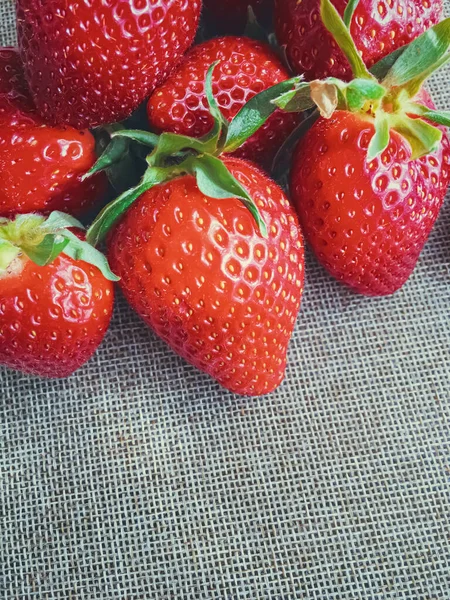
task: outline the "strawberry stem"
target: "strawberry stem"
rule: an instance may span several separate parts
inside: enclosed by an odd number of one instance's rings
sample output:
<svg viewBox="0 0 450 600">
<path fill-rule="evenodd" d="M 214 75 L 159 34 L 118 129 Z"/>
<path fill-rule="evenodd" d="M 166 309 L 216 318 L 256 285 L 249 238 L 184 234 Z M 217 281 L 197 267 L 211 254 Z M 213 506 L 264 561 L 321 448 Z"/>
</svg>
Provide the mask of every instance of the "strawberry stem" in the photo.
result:
<svg viewBox="0 0 450 600">
<path fill-rule="evenodd" d="M 50 264 L 61 254 L 65 254 L 77 260 L 82 260 L 97 267 L 107 279 L 114 281 L 119 280 L 111 271 L 104 255 L 69 230 L 72 228 L 83 229 L 82 224 L 71 216 L 55 211 L 47 218 L 37 214 L 18 215 L 12 220 L 0 219 L 0 273 L 5 272 L 17 257 L 24 255 L 39 266 L 45 266 Z"/>
</svg>

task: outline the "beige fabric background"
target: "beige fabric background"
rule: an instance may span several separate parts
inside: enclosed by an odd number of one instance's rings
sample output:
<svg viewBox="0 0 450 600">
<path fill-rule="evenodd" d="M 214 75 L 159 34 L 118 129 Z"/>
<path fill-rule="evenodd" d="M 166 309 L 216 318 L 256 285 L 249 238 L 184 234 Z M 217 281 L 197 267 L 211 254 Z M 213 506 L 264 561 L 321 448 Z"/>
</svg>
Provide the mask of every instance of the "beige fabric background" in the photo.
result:
<svg viewBox="0 0 450 600">
<path fill-rule="evenodd" d="M 90 363 L 68 381 L 48 382 L 0 369 L 0 598 L 11 599 L 97 599 L 101 600 L 198 599 L 443 599 L 450 598 L 450 365 L 450 204 L 446 204 L 412 280 L 393 298 L 369 300 L 355 295 L 328 277 L 312 257 L 308 257 L 306 294 L 290 350 L 286 383 L 271 396 L 254 400 L 234 398 L 173 354 L 119 301 L 107 340 Z M 0 43 L 14 41 L 11 1 L 0 0 Z M 436 78 L 432 87 L 440 107 L 450 107 L 449 71 Z"/>
</svg>

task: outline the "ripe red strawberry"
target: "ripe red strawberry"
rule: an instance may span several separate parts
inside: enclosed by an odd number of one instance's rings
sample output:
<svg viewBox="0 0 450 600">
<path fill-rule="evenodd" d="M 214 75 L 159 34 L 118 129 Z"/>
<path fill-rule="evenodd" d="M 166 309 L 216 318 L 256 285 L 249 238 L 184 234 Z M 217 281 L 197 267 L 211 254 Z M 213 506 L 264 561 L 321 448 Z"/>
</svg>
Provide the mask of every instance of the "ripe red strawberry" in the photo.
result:
<svg viewBox="0 0 450 600">
<path fill-rule="evenodd" d="M 289 74 L 279 60 L 267 45 L 248 38 L 228 36 L 211 40 L 194 47 L 186 56 L 181 64 L 161 86 L 155 90 L 148 103 L 148 115 L 151 126 L 157 131 L 168 131 L 199 138 L 209 132 L 213 124 L 213 120 L 208 108 L 205 91 L 205 77 L 208 69 L 212 63 L 219 61 L 213 76 L 213 92 L 221 111 L 225 118 L 229 121 L 237 114 L 244 104 L 258 93 L 289 78 Z M 279 148 L 298 122 L 298 116 L 276 111 L 255 134 L 242 145 L 234 154 L 244 158 L 248 158 L 265 166 L 269 166 Z"/>
<path fill-rule="evenodd" d="M 321 115 L 299 143 L 294 155 L 290 177 L 291 194 L 307 239 L 318 258 L 332 275 L 362 294 L 377 296 L 391 294 L 400 288 L 410 276 L 439 213 L 450 180 L 450 144 L 442 125 L 450 126 L 450 113 L 436 110 L 429 96 L 421 87 L 426 78 L 447 61 L 450 48 L 450 18 L 438 24 L 399 51 L 377 64 L 371 74 L 362 60 L 346 26 L 330 0 L 320 0 L 320 15 L 327 30 L 333 33 L 336 45 L 344 52 L 352 69 L 354 78 L 349 84 L 335 79 L 300 84 L 294 90 L 275 99 L 272 103 L 288 110 L 297 110 L 316 103 Z"/>
<path fill-rule="evenodd" d="M 292 333 L 302 294 L 304 275 L 303 243 L 295 214 L 282 190 L 250 162 L 228 157 L 224 162 L 231 173 L 248 191 L 259 208 L 268 230 L 268 239 L 263 238 L 251 214 L 237 198 L 213 199 L 200 192 L 194 177 L 186 175 L 156 186 L 143 194 L 129 210 L 111 235 L 109 242 L 109 255 L 112 268 L 122 278 L 120 284 L 129 302 L 146 323 L 182 357 L 217 380 L 228 389 L 239 394 L 256 395 L 270 392 L 280 384 L 284 376 L 287 346 Z"/>
<path fill-rule="evenodd" d="M 354 13 L 350 30 L 355 43 L 365 63 L 369 67 L 398 48 L 410 42 L 439 21 L 442 13 L 442 0 L 411 0 L 406 3 L 404 0 L 360 0 Z M 275 15 L 276 31 L 279 43 L 286 46 L 287 57 L 294 70 L 310 80 L 332 76 L 348 80 L 352 76 L 348 62 L 322 23 L 320 16 L 320 0 L 275 0 Z M 348 3 L 347 0 L 332 0 L 333 4 L 342 16 Z"/>
<path fill-rule="evenodd" d="M 15 222 L 0 220 L 0 364 L 31 374 L 52 378 L 67 377 L 84 364 L 93 354 L 101 342 L 109 325 L 113 306 L 113 287 L 97 267 L 63 254 L 46 266 L 37 266 L 22 250 L 20 245 L 29 242 L 28 238 L 35 229 L 35 224 L 40 227 L 45 219 L 32 215 L 18 218 Z M 31 221 L 33 226 L 23 225 Z"/>
<path fill-rule="evenodd" d="M 355 77 L 349 84 L 336 79 L 302 84 L 293 91 L 273 101 L 277 105 L 293 110 L 312 101 L 318 106 L 321 116 L 300 142 L 294 155 L 291 174 L 291 193 L 307 238 L 317 256 L 331 274 L 360 293 L 374 296 L 391 294 L 400 288 L 411 275 L 440 210 L 450 180 L 450 145 L 444 129 L 433 125 L 450 125 L 450 113 L 436 110 L 429 96 L 421 87 L 426 78 L 448 60 L 450 45 L 450 19 L 440 23 L 376 66 L 373 74 L 368 72 L 343 21 L 329 0 L 321 0 L 321 17 L 327 30 L 334 33 L 336 42 L 349 60 Z"/>
<path fill-rule="evenodd" d="M 273 0 L 223 0 L 219 2 L 216 0 L 204 0 L 204 6 L 207 17 L 214 26 L 221 31 L 232 32 L 242 32 L 248 20 L 248 7 L 251 6 L 258 20 L 262 23 L 270 23 L 273 10 Z"/>
<path fill-rule="evenodd" d="M 165 79 L 194 39 L 201 8 L 201 0 L 112 0 L 104 1 L 80 0 L 76 2 L 61 0 L 17 0 L 18 38 L 27 78 L 38 110 L 45 119 L 53 123 L 67 123 L 78 128 L 91 127 L 120 120 L 130 115 L 155 87 Z"/>
<path fill-rule="evenodd" d="M 300 143 L 294 157 L 291 174 L 291 194 L 298 211 L 305 236 L 320 261 L 332 275 L 358 292 L 368 295 L 386 295 L 397 291 L 410 276 L 442 206 L 450 175 L 450 152 L 448 140 L 445 135 L 437 152 L 415 160 L 410 159 L 411 151 L 407 143 L 399 134 L 392 132 L 389 146 L 380 156 L 367 163 L 366 158 L 369 141 L 374 133 L 374 125 L 358 115 L 337 110 L 330 120 L 320 119 L 309 131 Z"/>
<path fill-rule="evenodd" d="M 106 188 L 106 180 L 102 174 L 82 183 L 81 178 L 92 166 L 96 159 L 94 138 L 89 131 L 78 131 L 70 127 L 52 127 L 45 124 L 35 111 L 23 76 L 23 71 L 17 51 L 11 48 L 0 48 L 0 171 L 2 175 L 0 179 L 0 215 L 10 215 L 35 211 L 46 213 L 56 210 L 78 215 L 91 206 L 101 198 Z"/>
</svg>

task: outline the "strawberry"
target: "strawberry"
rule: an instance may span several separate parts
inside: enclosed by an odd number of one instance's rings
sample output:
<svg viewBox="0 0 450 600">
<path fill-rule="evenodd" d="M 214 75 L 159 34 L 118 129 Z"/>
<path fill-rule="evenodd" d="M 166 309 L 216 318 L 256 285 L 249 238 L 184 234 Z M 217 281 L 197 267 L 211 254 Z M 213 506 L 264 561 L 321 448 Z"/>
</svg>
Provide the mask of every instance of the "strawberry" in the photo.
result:
<svg viewBox="0 0 450 600">
<path fill-rule="evenodd" d="M 170 72 L 193 41 L 197 28 L 202 0 L 109 0 L 105 2 L 98 0 L 80 0 L 76 2 L 61 0 L 17 0 L 18 39 L 28 81 L 39 113 L 51 123 L 71 125 L 80 129 L 117 121 L 129 116 L 150 93 Z"/>
<path fill-rule="evenodd" d="M 228 36 L 211 40 L 194 47 L 186 56 L 180 65 L 163 84 L 154 91 L 148 103 L 148 116 L 151 127 L 158 131 L 168 131 L 199 138 L 207 133 L 212 127 L 213 119 L 208 109 L 204 83 L 208 67 L 214 62 L 218 61 L 213 80 L 213 92 L 222 113 L 227 121 L 231 121 L 248 100 L 272 85 L 288 79 L 289 75 L 280 61 L 266 44 L 248 38 Z M 250 159 L 268 167 L 280 146 L 298 122 L 298 117 L 277 111 L 263 126 L 234 153 L 237 156 Z"/>
<path fill-rule="evenodd" d="M 303 289 L 303 245 L 295 214 L 281 189 L 250 162 L 228 157 L 224 164 L 256 201 L 269 231 L 267 240 L 261 236 L 250 213 L 236 197 L 219 201 L 208 197 L 199 190 L 194 177 L 186 175 L 152 188 L 143 194 L 131 208 L 113 232 L 109 241 L 109 256 L 111 267 L 121 278 L 120 285 L 130 304 L 149 326 L 181 356 L 217 380 L 228 389 L 239 394 L 252 395 L 267 393 L 276 388 L 284 377 L 287 345 L 292 333 Z"/>
<path fill-rule="evenodd" d="M 448 140 L 445 134 L 436 152 L 411 161 L 411 152 L 405 140 L 393 131 L 388 146 L 381 155 L 367 163 L 366 156 L 369 142 L 374 133 L 374 125 L 357 115 L 343 111 L 336 111 L 331 120 L 321 119 L 310 129 L 297 148 L 293 161 L 291 175 L 291 193 L 299 214 L 305 236 L 319 259 L 333 276 L 346 283 L 358 292 L 369 295 L 386 295 L 397 291 L 410 276 L 442 206 L 449 180 L 450 168 L 450 152 Z"/>
<path fill-rule="evenodd" d="M 352 37 L 366 64 L 370 67 L 396 49 L 410 42 L 439 21 L 442 13 L 442 0 L 411 0 L 407 3 L 403 0 L 360 0 L 355 9 L 350 29 Z M 330 76 L 338 77 L 346 80 L 351 77 L 351 71 L 344 55 L 322 23 L 320 16 L 320 0 L 275 0 L 275 14 L 276 32 L 279 43 L 285 46 L 288 59 L 292 67 L 296 72 L 304 74 L 307 81 Z M 347 7 L 353 3 L 345 0 L 331 0 L 341 16 Z"/>
<path fill-rule="evenodd" d="M 9 215 L 36 211 L 47 214 L 55 209 L 79 215 L 101 198 L 106 188 L 106 180 L 102 174 L 87 181 L 82 182 L 81 177 L 92 167 L 96 159 L 94 138 L 89 131 L 78 131 L 70 127 L 52 127 L 45 124 L 35 111 L 24 79 L 22 66 L 17 51 L 11 48 L 1 48 L 0 53 L 0 171 L 2 175 L 0 182 L 0 215 Z"/>
<path fill-rule="evenodd" d="M 450 40 L 450 19 L 440 23 L 373 69 L 378 78 L 368 72 L 346 28 L 329 0 L 321 0 L 321 14 L 327 30 L 335 32 L 335 41 L 346 54 L 356 78 L 348 84 L 334 79 L 304 84 L 280 101 L 293 108 L 300 103 L 304 105 L 307 92 L 319 108 L 321 116 L 300 141 L 294 155 L 290 179 L 291 195 L 298 212 L 305 236 L 320 261 L 332 275 L 360 293 L 375 296 L 391 294 L 401 288 L 413 271 L 423 247 L 439 214 L 450 179 L 450 145 L 444 130 L 431 124 L 450 125 L 450 113 L 436 110 L 429 96 L 421 87 L 423 81 L 449 58 Z"/>
<path fill-rule="evenodd" d="M 277 387 L 284 376 L 287 346 L 292 333 L 303 290 L 304 268 L 303 243 L 296 215 L 281 189 L 253 164 L 240 158 L 219 156 L 223 151 L 237 150 L 278 108 L 270 101 L 299 83 L 299 78 L 280 83 L 251 99 L 230 123 L 225 122 L 213 93 L 214 64 L 208 69 L 204 86 L 212 123 L 210 133 L 199 139 L 166 132 L 159 137 L 146 131 L 118 130 L 112 139 L 128 138 L 155 148 L 147 157 L 148 168 L 137 186 L 123 193 L 103 210 L 87 232 L 87 239 L 94 246 L 108 237 L 109 256 L 112 267 L 121 278 L 121 287 L 130 304 L 151 328 L 180 355 L 235 393 L 250 395 L 268 393 Z"/>
<path fill-rule="evenodd" d="M 84 364 L 92 355 L 101 342 L 109 325 L 113 306 L 113 285 L 97 267 L 79 258 L 74 258 L 74 251 L 98 264 L 107 276 L 111 275 L 102 259 L 98 260 L 98 253 L 86 245 L 69 230 L 63 229 L 63 222 L 70 226 L 79 224 L 59 213 L 54 213 L 47 219 L 35 214 L 18 216 L 14 221 L 0 219 L 0 364 L 31 374 L 52 378 L 67 377 Z M 57 255 L 63 246 L 63 253 Z"/>
<path fill-rule="evenodd" d="M 209 22 L 217 29 L 228 32 L 242 32 L 248 20 L 248 7 L 252 8 L 257 19 L 265 24 L 270 22 L 273 10 L 273 0 L 222 0 L 220 3 L 215 0 L 204 0 L 204 6 L 206 15 Z"/>
</svg>

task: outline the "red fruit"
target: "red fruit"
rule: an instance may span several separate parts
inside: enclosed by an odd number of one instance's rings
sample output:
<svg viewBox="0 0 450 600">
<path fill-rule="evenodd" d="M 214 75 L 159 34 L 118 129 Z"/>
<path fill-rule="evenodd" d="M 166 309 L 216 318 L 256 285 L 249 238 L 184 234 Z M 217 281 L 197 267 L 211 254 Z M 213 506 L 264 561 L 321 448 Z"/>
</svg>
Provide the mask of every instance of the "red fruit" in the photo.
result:
<svg viewBox="0 0 450 600">
<path fill-rule="evenodd" d="M 242 32 L 248 20 L 248 7 L 251 6 L 258 20 L 262 23 L 270 23 L 273 10 L 273 0 L 204 0 L 205 13 L 214 26 L 222 31 L 233 32 Z"/>
<path fill-rule="evenodd" d="M 439 21 L 442 13 L 442 0 L 412 0 L 407 3 L 403 0 L 360 0 L 353 15 L 350 31 L 357 47 L 361 51 L 364 62 L 369 67 L 398 48 L 410 42 Z M 286 46 L 287 56 L 292 67 L 300 74 L 304 73 L 307 80 L 319 79 L 330 76 L 347 79 L 351 79 L 351 72 L 348 62 L 323 25 L 320 16 L 320 0 L 275 0 L 275 13 L 276 33 L 280 44 Z M 342 16 L 348 0 L 332 0 L 333 4 Z"/>
<path fill-rule="evenodd" d="M 369 162 L 366 158 L 368 144 L 374 132 L 373 119 L 338 110 L 330 120 L 319 119 L 300 142 L 295 153 L 291 173 L 291 194 L 298 211 L 305 236 L 320 261 L 332 275 L 362 294 L 377 296 L 391 294 L 400 288 L 409 278 L 438 215 L 447 189 L 450 173 L 450 147 L 445 133 L 437 152 L 415 160 L 410 160 L 410 149 L 406 141 L 393 130 L 390 134 L 390 144 L 381 156 Z M 422 98 L 422 102 L 432 107 L 432 103 Z"/>
<path fill-rule="evenodd" d="M 201 0 L 107 0 L 80 0 L 74 3 L 63 0 L 48 0 L 43 4 L 41 0 L 17 0 L 18 38 L 27 78 L 38 110 L 45 119 L 53 123 L 67 123 L 78 128 L 91 127 L 120 120 L 129 116 L 157 85 L 165 79 L 194 39 L 201 8 Z"/>
<path fill-rule="evenodd" d="M 280 188 L 252 164 L 239 159 L 228 158 L 224 162 L 233 175 L 244 185 L 259 207 L 269 232 L 267 240 L 262 237 L 251 214 L 237 198 L 214 200 L 201 194 L 193 176 L 183 176 L 151 189 L 139 198 L 112 233 L 109 254 L 111 268 L 122 278 L 120 284 L 129 302 L 146 323 L 182 357 L 217 380 L 230 391 L 246 395 L 257 395 L 270 392 L 280 384 L 284 376 L 287 346 L 292 333 L 302 294 L 304 275 L 303 243 L 295 213 Z"/>
<path fill-rule="evenodd" d="M 212 63 L 219 61 L 213 76 L 213 92 L 223 115 L 229 122 L 237 114 L 244 104 L 258 93 L 289 78 L 289 73 L 267 45 L 244 37 L 233 37 L 229 36 L 211 40 L 194 47 L 186 56 L 181 64 L 163 84 L 155 90 L 148 103 L 148 115 L 151 126 L 158 131 L 167 131 L 199 138 L 209 132 L 213 125 L 213 120 L 208 108 L 204 85 L 206 74 Z M 233 154 L 269 166 L 278 149 L 298 122 L 298 116 L 276 111 L 261 128 Z"/>
<path fill-rule="evenodd" d="M 113 306 L 113 285 L 94 267 L 82 261 L 78 261 L 61 254 L 50 266 L 40 267 L 24 256 L 15 259 L 6 272 L 0 273 L 0 364 L 31 374 L 52 378 L 67 377 L 84 364 L 93 354 L 101 342 L 109 325 Z"/>
<path fill-rule="evenodd" d="M 106 181 L 103 175 L 93 177 L 82 183 L 81 178 L 96 161 L 95 140 L 89 131 L 78 131 L 70 127 L 50 127 L 37 115 L 30 99 L 17 51 L 11 48 L 2 48 L 0 52 L 0 173 L 0 215 L 4 216 L 19 213 L 37 212 L 46 213 L 56 210 L 78 215 L 99 200 L 105 191 Z"/>
<path fill-rule="evenodd" d="M 6 95 L 12 100 L 18 100 L 19 98 L 25 102 L 29 103 L 29 106 L 32 107 L 29 97 L 29 92 L 23 74 L 23 68 L 18 51 L 11 47 L 0 48 L 0 95 Z"/>
</svg>

